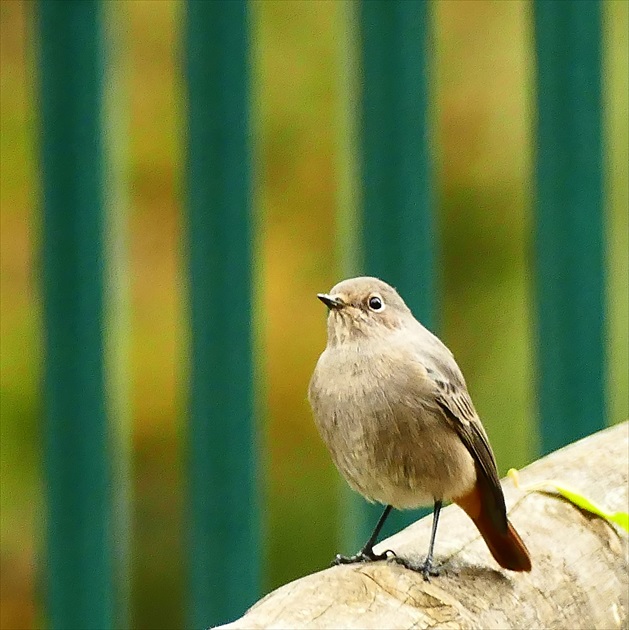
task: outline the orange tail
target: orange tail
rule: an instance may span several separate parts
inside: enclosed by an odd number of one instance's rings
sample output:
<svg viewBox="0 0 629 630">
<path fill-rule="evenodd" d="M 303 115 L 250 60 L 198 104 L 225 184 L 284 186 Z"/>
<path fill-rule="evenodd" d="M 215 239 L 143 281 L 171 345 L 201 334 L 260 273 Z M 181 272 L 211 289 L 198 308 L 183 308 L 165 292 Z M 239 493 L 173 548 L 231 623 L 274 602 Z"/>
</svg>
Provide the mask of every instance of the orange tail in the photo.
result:
<svg viewBox="0 0 629 630">
<path fill-rule="evenodd" d="M 481 517 L 473 520 L 479 530 L 495 560 L 504 568 L 513 571 L 530 571 L 532 567 L 529 552 L 517 532 L 509 521 L 507 521 L 507 531 L 504 533 L 497 532 L 494 525 Z"/>
<path fill-rule="evenodd" d="M 500 566 L 511 571 L 530 571 L 532 567 L 529 553 L 524 543 L 511 523 L 507 520 L 506 531 L 501 531 L 496 525 L 496 520 L 492 518 L 487 506 L 484 506 L 478 486 L 469 494 L 454 501 L 469 515 L 477 527 L 493 556 Z"/>
</svg>

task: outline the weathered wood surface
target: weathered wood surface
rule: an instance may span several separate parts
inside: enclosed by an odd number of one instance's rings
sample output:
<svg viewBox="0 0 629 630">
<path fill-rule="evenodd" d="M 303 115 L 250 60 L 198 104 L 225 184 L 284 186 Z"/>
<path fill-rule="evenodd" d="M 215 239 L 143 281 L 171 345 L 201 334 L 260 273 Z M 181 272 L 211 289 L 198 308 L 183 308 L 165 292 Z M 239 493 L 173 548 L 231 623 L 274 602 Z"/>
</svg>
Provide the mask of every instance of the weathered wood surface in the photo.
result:
<svg viewBox="0 0 629 630">
<path fill-rule="evenodd" d="M 585 513 L 557 496 L 538 493 L 526 494 L 507 479 L 503 484 L 512 522 L 525 540 L 534 561 L 531 574 L 511 573 L 498 568 L 468 517 L 454 505 L 442 511 L 436 550 L 437 561 L 447 560 L 447 573 L 426 583 L 422 577 L 391 562 L 333 567 L 290 583 L 265 596 L 240 619 L 222 628 L 498 628 L 607 629 L 628 627 L 629 586 L 627 537 L 603 520 Z M 611 510 L 627 510 L 629 471 L 629 424 L 625 422 L 571 445 L 536 462 L 520 472 L 520 482 L 524 486 L 555 478 Z M 404 556 L 420 558 L 427 550 L 431 521 L 429 516 L 379 544 L 376 551 L 390 548 Z"/>
</svg>

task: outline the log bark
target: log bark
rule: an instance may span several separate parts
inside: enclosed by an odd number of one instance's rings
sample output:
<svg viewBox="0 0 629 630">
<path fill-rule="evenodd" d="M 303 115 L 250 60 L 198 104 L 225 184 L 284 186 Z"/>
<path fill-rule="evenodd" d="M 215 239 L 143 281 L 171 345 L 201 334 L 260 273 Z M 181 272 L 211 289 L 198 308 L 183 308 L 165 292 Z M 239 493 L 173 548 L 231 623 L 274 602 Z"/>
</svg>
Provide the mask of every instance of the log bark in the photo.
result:
<svg viewBox="0 0 629 630">
<path fill-rule="evenodd" d="M 274 591 L 255 604 L 242 618 L 221 628 L 432 628 L 483 629 L 498 628 L 607 629 L 628 627 L 629 588 L 627 535 L 602 519 L 581 510 L 555 495 L 535 492 L 527 493 L 508 480 L 503 482 L 510 518 L 531 551 L 534 566 L 531 573 L 514 573 L 499 569 L 468 517 L 454 505 L 442 511 L 436 547 L 436 560 L 445 562 L 446 572 L 426 583 L 421 576 L 390 561 L 330 568 L 294 581 Z M 520 487 L 552 479 L 559 480 L 612 511 L 627 511 L 629 471 L 629 423 L 625 422 L 561 449 L 520 471 Z M 379 544 L 376 550 L 393 549 L 400 555 L 419 560 L 427 551 L 431 522 L 430 515 Z"/>
</svg>

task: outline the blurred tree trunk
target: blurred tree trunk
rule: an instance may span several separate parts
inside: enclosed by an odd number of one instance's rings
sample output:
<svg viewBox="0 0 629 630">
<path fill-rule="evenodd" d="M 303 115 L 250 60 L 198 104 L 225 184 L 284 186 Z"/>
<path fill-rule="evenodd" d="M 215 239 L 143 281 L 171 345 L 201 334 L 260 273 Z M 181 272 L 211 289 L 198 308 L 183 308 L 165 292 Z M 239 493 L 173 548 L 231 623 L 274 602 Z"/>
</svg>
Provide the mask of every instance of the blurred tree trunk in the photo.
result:
<svg viewBox="0 0 629 630">
<path fill-rule="evenodd" d="M 334 567 L 297 580 L 274 591 L 257 603 L 240 619 L 222 628 L 552 628 L 628 628 L 629 592 L 627 536 L 602 519 L 582 511 L 555 494 L 534 492 L 528 494 L 506 481 L 505 492 L 511 520 L 527 544 L 534 562 L 530 575 L 499 570 L 469 519 L 455 505 L 443 510 L 437 540 L 437 560 L 446 561 L 446 572 L 426 583 L 421 576 L 389 562 Z M 519 474 L 523 486 L 553 479 L 571 487 L 611 511 L 627 509 L 628 487 L 629 423 L 625 422 L 564 448 L 528 466 Z M 431 521 L 428 516 L 378 545 L 377 550 L 391 548 L 404 557 L 420 558 L 427 550 Z"/>
</svg>

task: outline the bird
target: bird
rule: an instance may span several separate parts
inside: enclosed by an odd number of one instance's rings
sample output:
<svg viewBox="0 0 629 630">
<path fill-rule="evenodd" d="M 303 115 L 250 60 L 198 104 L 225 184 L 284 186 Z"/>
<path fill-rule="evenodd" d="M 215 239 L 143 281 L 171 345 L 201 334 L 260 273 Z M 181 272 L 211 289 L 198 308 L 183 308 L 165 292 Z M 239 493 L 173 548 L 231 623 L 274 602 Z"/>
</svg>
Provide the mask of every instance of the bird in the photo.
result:
<svg viewBox="0 0 629 630">
<path fill-rule="evenodd" d="M 352 488 L 368 500 L 386 506 L 371 535 L 358 553 L 352 556 L 336 555 L 333 565 L 391 559 L 423 574 L 425 580 L 440 573 L 434 561 L 434 548 L 440 512 L 444 502 L 450 501 L 462 508 L 475 524 L 494 558 L 501 567 L 513 571 L 531 571 L 532 563 L 527 548 L 508 518 L 495 458 L 486 432 L 471 399 L 464 377 L 450 350 L 416 319 L 397 291 L 387 283 L 375 277 L 355 277 L 338 282 L 330 291 L 316 295 L 328 308 L 326 346 L 318 360 L 308 387 L 308 398 L 318 430 L 338 470 Z M 419 566 L 390 550 L 378 555 L 373 551 L 380 531 L 392 509 L 412 509 L 425 506 L 433 506 L 433 520 L 428 555 Z"/>
</svg>

